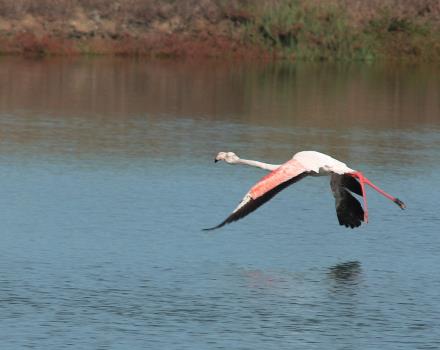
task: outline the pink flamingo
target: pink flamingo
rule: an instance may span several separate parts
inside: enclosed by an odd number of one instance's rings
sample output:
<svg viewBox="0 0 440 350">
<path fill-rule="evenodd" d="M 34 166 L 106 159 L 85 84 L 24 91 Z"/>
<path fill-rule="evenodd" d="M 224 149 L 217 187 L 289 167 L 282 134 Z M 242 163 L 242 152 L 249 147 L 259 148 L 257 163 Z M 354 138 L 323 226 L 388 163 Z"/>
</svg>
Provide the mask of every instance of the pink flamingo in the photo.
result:
<svg viewBox="0 0 440 350">
<path fill-rule="evenodd" d="M 242 164 L 257 167 L 271 171 L 251 188 L 231 215 L 218 225 L 204 230 L 213 230 L 240 219 L 249 214 L 268 201 L 285 188 L 308 176 L 318 176 L 331 175 L 330 185 L 335 199 L 336 213 L 340 224 L 350 228 L 359 227 L 362 221 L 368 222 L 368 213 L 365 189 L 365 183 L 375 190 L 398 205 L 401 209 L 405 209 L 406 205 L 401 200 L 390 195 L 374 184 L 360 172 L 352 169 L 342 162 L 322 153 L 313 151 L 302 151 L 294 155 L 292 159 L 281 165 L 274 165 L 252 160 L 240 159 L 234 152 L 220 152 L 215 158 L 215 163 L 222 160 L 230 164 Z M 352 192 L 363 197 L 364 208 L 351 193 Z"/>
</svg>

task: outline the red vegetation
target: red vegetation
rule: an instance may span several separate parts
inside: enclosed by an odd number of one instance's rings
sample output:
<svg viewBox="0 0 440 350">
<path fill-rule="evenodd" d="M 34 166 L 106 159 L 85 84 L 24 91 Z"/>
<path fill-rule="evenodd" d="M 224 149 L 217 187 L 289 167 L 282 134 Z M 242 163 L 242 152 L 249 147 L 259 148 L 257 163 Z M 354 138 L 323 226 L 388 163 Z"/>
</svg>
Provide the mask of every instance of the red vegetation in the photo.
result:
<svg viewBox="0 0 440 350">
<path fill-rule="evenodd" d="M 233 57 L 268 58 L 276 56 L 292 57 L 299 56 L 321 59 L 332 56 L 363 57 L 386 55 L 394 56 L 407 55 L 415 57 L 432 54 L 440 56 L 439 38 L 440 34 L 440 2 L 436 0 L 260 0 L 122 0 L 115 2 L 100 0 L 0 0 L 0 53 L 34 55 L 112 54 L 121 55 L 145 55 L 165 57 Z"/>
</svg>

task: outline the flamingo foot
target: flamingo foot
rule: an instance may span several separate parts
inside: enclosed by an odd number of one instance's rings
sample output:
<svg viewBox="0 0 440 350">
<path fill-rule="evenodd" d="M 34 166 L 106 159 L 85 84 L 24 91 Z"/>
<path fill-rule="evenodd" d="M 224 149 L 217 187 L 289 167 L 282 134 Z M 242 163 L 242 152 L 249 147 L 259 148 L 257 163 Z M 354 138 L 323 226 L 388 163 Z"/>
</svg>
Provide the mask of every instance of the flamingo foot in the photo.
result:
<svg viewBox="0 0 440 350">
<path fill-rule="evenodd" d="M 406 209 L 406 204 L 404 202 L 397 198 L 395 198 L 394 203 L 396 203 L 402 210 Z"/>
</svg>

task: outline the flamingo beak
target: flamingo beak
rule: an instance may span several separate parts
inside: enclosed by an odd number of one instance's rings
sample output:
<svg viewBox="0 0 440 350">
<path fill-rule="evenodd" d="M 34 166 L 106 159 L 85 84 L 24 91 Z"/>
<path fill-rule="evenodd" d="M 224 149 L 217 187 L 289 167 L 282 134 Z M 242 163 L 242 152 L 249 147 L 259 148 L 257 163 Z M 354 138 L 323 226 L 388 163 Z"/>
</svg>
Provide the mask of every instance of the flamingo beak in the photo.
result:
<svg viewBox="0 0 440 350">
<path fill-rule="evenodd" d="M 216 164 L 219 160 L 215 158 L 214 161 Z"/>
</svg>

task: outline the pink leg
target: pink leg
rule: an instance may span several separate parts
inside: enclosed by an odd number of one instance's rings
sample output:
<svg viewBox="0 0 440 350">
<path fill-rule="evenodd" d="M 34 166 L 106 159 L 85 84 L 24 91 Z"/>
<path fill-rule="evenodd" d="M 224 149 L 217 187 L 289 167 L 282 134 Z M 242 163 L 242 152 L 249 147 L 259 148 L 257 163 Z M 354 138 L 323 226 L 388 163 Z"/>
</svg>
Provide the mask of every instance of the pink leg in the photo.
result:
<svg viewBox="0 0 440 350">
<path fill-rule="evenodd" d="M 405 209 L 406 207 L 405 203 L 399 199 L 395 197 L 392 196 L 384 191 L 374 184 L 360 172 L 356 172 L 351 174 L 351 175 L 359 178 L 363 192 L 365 195 L 363 183 L 365 183 L 364 182 L 375 190 L 382 195 L 397 204 L 401 209 Z"/>
<path fill-rule="evenodd" d="M 366 184 L 367 184 L 378 192 L 398 205 L 401 209 L 405 209 L 406 207 L 405 203 L 399 199 L 390 195 L 371 182 L 370 180 L 365 177 L 364 176 L 364 180 Z"/>
</svg>

